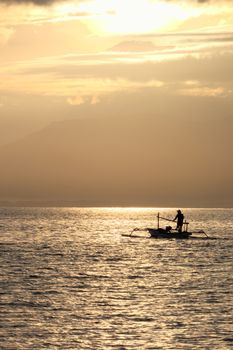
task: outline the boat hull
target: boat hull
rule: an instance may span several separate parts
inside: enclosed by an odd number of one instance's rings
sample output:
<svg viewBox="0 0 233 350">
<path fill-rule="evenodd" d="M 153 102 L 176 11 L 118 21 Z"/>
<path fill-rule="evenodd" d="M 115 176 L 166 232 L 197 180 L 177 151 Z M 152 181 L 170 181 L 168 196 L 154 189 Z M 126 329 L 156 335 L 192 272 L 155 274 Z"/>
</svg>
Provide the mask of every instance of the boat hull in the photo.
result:
<svg viewBox="0 0 233 350">
<path fill-rule="evenodd" d="M 190 232 L 174 232 L 168 231 L 166 230 L 161 228 L 157 229 L 151 228 L 147 228 L 147 230 L 150 234 L 152 238 L 160 238 L 173 239 L 171 238 L 178 239 L 187 239 L 193 234 Z"/>
</svg>

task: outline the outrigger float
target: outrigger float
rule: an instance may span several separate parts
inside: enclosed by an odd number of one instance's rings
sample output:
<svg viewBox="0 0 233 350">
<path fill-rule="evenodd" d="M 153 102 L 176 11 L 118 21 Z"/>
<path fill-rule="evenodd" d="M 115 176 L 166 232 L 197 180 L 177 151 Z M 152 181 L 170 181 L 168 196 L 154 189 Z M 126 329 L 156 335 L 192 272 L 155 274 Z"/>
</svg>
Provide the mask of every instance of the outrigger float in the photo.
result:
<svg viewBox="0 0 233 350">
<path fill-rule="evenodd" d="M 205 234 L 206 237 L 209 238 L 206 233 L 202 230 L 192 232 L 188 231 L 188 227 L 189 223 L 185 220 L 183 224 L 184 230 L 180 232 L 170 226 L 166 226 L 165 228 L 161 228 L 160 225 L 160 219 L 172 222 L 174 222 L 174 220 L 168 219 L 160 216 L 158 212 L 157 219 L 157 228 L 134 228 L 130 235 L 126 235 L 128 236 L 135 237 L 131 235 L 134 233 L 132 232 L 139 231 L 145 231 L 149 233 L 151 238 L 155 238 L 176 239 L 187 239 L 191 237 L 193 233 L 201 233 Z"/>
</svg>

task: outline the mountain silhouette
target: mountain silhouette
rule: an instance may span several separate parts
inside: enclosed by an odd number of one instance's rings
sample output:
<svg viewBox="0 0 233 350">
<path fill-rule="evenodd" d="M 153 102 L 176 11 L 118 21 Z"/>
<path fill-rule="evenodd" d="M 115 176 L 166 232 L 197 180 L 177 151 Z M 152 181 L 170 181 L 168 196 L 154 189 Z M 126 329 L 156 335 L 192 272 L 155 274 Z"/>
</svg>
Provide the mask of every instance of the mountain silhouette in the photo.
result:
<svg viewBox="0 0 233 350">
<path fill-rule="evenodd" d="M 97 117 L 81 118 L 55 123 L 40 131 L 32 134 L 19 141 L 2 148 L 0 153 L 1 169 L 1 179 L 0 190 L 2 199 L 10 198 L 17 199 L 69 200 L 90 205 L 129 204 L 142 205 L 160 203 L 171 205 L 177 200 L 185 203 L 192 198 L 196 199 L 202 195 L 211 195 L 213 188 L 219 185 L 221 170 L 216 168 L 216 156 L 221 157 L 221 168 L 225 167 L 228 157 L 222 158 L 222 152 L 219 148 L 223 140 L 220 134 L 220 129 L 216 126 L 216 135 L 208 135 L 207 125 L 182 121 L 178 123 L 170 118 L 156 118 L 152 116 L 129 118 L 120 117 L 118 118 L 105 118 Z M 222 192 L 217 190 L 216 197 Z M 213 177 L 208 176 L 213 170 Z M 192 126 L 192 133 L 188 132 Z"/>
</svg>

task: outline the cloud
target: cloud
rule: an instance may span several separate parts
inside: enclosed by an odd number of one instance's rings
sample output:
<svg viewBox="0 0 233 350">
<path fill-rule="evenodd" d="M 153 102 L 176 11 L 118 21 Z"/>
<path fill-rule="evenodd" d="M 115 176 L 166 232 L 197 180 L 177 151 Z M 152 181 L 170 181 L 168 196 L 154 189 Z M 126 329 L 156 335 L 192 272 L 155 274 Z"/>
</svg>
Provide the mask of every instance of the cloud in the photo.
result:
<svg viewBox="0 0 233 350">
<path fill-rule="evenodd" d="M 173 60 L 179 56 L 181 60 L 183 57 L 188 55 L 193 57 L 202 56 L 208 54 L 213 54 L 214 50 L 226 49 L 233 50 L 233 36 L 232 32 L 228 33 L 214 32 L 216 33 L 177 33 L 161 35 L 150 35 L 151 40 L 149 41 L 139 39 L 127 41 L 123 41 L 113 46 L 105 52 L 105 60 L 111 58 L 119 59 L 120 57 L 127 60 L 131 59 L 134 63 L 142 61 L 150 61 Z M 112 53 L 114 55 L 108 57 L 108 52 Z"/>
<path fill-rule="evenodd" d="M 127 41 L 121 42 L 118 44 L 109 49 L 109 51 L 123 52 L 127 52 L 127 51 L 131 52 L 150 51 L 154 51 L 156 48 L 152 41 L 142 41 L 130 40 L 132 41 Z"/>
<path fill-rule="evenodd" d="M 230 3 L 233 1 L 231 0 L 190 0 L 192 1 L 188 0 L 185 1 L 181 0 L 166 0 L 170 2 L 170 1 L 177 2 L 181 2 L 186 3 L 184 2 L 190 3 L 190 2 L 202 4 L 209 3 L 214 3 L 218 4 L 223 3 Z"/>
<path fill-rule="evenodd" d="M 0 0 L 0 3 L 7 4 L 7 5 L 16 4 L 34 4 L 40 6 L 44 6 L 49 5 L 56 2 L 64 2 L 64 0 Z M 201 4 L 208 3 L 229 3 L 233 0 L 192 0 L 192 2 Z M 76 0 L 77 4 L 78 2 L 80 3 L 87 2 L 87 0 Z M 166 1 L 173 2 L 180 2 L 180 0 L 168 0 Z M 190 0 L 186 0 L 187 3 L 190 3 Z"/>
<path fill-rule="evenodd" d="M 186 96 L 212 97 L 226 97 L 231 96 L 233 95 L 233 91 L 229 89 L 220 86 L 218 87 L 214 87 L 204 86 L 198 85 L 200 86 L 185 88 L 181 89 L 177 91 L 179 95 L 180 94 Z"/>
<path fill-rule="evenodd" d="M 0 0 L 0 4 L 11 5 L 33 4 L 39 6 L 45 6 L 50 5 L 54 3 L 65 2 L 64 0 Z M 82 3 L 88 0 L 75 0 L 77 4 L 78 3 Z"/>
<path fill-rule="evenodd" d="M 0 3 L 8 5 L 12 5 L 12 4 L 16 5 L 27 4 L 33 4 L 41 6 L 47 5 L 56 2 L 60 1 L 58 0 L 0 0 Z M 63 0 L 59 0 L 61 1 Z"/>
<path fill-rule="evenodd" d="M 70 96 L 67 100 L 68 104 L 72 105 L 73 106 L 77 106 L 81 105 L 85 103 L 87 103 L 91 105 L 95 105 L 99 103 L 100 103 L 101 100 L 99 96 L 95 95 L 91 96 L 90 94 L 90 96 L 84 95 L 86 96 L 78 95 L 77 96 L 71 97 Z"/>
<path fill-rule="evenodd" d="M 125 93 L 146 89 L 155 91 L 159 90 L 165 93 L 180 94 L 188 96 L 198 96 L 223 97 L 232 96 L 233 84 L 232 75 L 228 73 L 233 70 L 232 52 L 221 53 L 216 51 L 211 54 L 201 56 L 197 58 L 188 55 L 164 61 L 137 61 L 133 62 L 129 59 L 132 53 L 119 54 L 107 53 L 84 55 L 59 56 L 32 61 L 19 62 L 14 64 L 10 63 L 2 67 L 2 80 L 0 84 L 0 92 L 5 93 L 28 94 L 36 96 L 55 96 L 65 99 L 70 105 L 95 104 L 105 96 L 124 92 Z"/>
<path fill-rule="evenodd" d="M 67 100 L 67 102 L 71 105 L 79 105 L 83 104 L 88 100 L 82 96 L 76 96 L 74 97 L 69 97 Z"/>
<path fill-rule="evenodd" d="M 95 105 L 100 103 L 102 97 L 113 94 L 124 92 L 134 92 L 149 88 L 156 89 L 162 88 L 164 86 L 164 82 L 152 80 L 146 82 L 134 81 L 123 79 L 85 79 L 85 89 L 84 86 L 84 81 L 80 80 L 73 81 L 73 86 L 70 86 L 70 89 L 64 90 L 64 96 L 67 96 L 67 94 L 73 94 L 73 96 L 67 98 L 67 102 L 71 105 L 81 105 L 87 103 L 91 105 Z M 67 87 L 68 82 L 64 83 Z M 78 92 L 77 96 L 75 93 Z"/>
<path fill-rule="evenodd" d="M 167 45 L 162 43 L 160 44 L 153 43 L 152 41 L 134 40 L 131 40 L 127 41 L 123 41 L 115 45 L 106 51 L 115 52 L 136 52 L 134 53 L 141 52 L 152 52 L 164 50 L 170 50 L 175 48 L 175 46 L 173 45 Z"/>
</svg>

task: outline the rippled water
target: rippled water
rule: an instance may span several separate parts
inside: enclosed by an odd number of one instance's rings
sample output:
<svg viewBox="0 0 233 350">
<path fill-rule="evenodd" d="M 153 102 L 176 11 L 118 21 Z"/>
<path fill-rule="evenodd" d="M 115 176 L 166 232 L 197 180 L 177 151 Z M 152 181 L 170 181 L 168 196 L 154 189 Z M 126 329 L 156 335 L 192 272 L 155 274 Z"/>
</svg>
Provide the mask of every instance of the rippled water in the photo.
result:
<svg viewBox="0 0 233 350">
<path fill-rule="evenodd" d="M 36 349 L 113 349 L 117 350 L 132 349 L 187 349 L 222 350 L 233 348 L 233 217 L 233 209 L 190 209 L 184 210 L 186 216 L 192 224 L 191 229 L 204 229 L 211 239 L 206 239 L 204 235 L 197 233 L 198 239 L 182 240 L 148 239 L 145 234 L 138 238 L 122 237 L 136 227 L 155 227 L 157 209 L 94 209 L 62 208 L 56 209 L 20 208 L 0 209 L 1 301 L 0 347 L 5 350 Z M 174 209 L 160 210 L 161 215 L 173 218 L 176 213 Z"/>
</svg>

